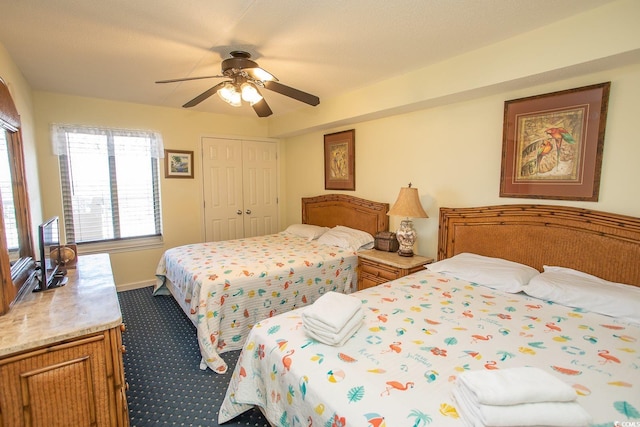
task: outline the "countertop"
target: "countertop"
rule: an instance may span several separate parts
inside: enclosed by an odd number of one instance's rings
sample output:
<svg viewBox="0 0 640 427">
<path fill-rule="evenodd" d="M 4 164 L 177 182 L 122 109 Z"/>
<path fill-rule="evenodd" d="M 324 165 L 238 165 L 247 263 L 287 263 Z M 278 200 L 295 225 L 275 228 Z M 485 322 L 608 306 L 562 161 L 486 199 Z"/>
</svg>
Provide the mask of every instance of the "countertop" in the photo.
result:
<svg viewBox="0 0 640 427">
<path fill-rule="evenodd" d="M 384 263 L 397 268 L 407 269 L 415 267 L 421 264 L 428 264 L 433 262 L 433 258 L 428 258 L 417 254 L 411 257 L 404 257 L 397 254 L 397 252 L 386 252 L 373 249 L 369 250 L 364 250 L 357 252 L 358 256 L 372 261 Z"/>
<path fill-rule="evenodd" d="M 28 292 L 14 304 L 6 315 L 0 316 L 0 357 L 13 354 L 116 327 L 122 323 L 121 312 L 108 254 L 79 256 L 76 268 L 67 270 L 68 283 L 62 287 L 41 292 Z"/>
</svg>

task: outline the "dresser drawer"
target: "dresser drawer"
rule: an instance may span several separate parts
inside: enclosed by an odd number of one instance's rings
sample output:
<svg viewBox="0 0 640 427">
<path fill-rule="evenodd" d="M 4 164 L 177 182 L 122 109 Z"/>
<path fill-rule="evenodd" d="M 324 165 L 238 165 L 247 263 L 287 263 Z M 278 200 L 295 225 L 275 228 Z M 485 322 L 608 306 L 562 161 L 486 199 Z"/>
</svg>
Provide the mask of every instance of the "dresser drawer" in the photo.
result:
<svg viewBox="0 0 640 427">
<path fill-rule="evenodd" d="M 379 263 L 372 262 L 368 260 L 361 259 L 360 264 L 361 274 L 364 276 L 372 276 L 381 279 L 377 281 L 385 282 L 396 279 L 400 277 L 400 271 L 396 268 L 392 267 Z"/>
</svg>

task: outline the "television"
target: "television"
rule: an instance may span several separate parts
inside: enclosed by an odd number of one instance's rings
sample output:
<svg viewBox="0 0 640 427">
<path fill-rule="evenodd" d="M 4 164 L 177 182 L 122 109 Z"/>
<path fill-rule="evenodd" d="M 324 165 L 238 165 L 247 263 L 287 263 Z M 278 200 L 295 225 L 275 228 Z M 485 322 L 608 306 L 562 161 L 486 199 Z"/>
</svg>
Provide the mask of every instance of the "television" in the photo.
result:
<svg viewBox="0 0 640 427">
<path fill-rule="evenodd" d="M 38 239 L 40 260 L 38 270 L 38 285 L 33 291 L 42 291 L 59 287 L 67 283 L 66 271 L 61 266 L 61 259 L 52 259 L 51 254 L 53 249 L 60 249 L 60 240 L 59 217 L 55 216 L 38 226 Z M 61 254 L 59 250 L 54 253 Z"/>
</svg>

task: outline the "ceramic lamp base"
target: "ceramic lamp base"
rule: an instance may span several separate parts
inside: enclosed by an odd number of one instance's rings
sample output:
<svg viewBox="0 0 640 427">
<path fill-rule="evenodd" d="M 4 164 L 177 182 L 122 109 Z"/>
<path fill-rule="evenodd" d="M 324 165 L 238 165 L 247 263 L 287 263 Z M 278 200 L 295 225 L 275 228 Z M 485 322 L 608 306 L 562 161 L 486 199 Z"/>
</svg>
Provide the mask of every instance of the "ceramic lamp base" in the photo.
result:
<svg viewBox="0 0 640 427">
<path fill-rule="evenodd" d="M 399 248 L 398 253 L 400 256 L 411 257 L 415 254 L 413 252 L 413 248 L 416 238 L 416 232 L 413 227 L 412 221 L 410 219 L 406 219 L 401 221 L 400 228 L 396 231 L 396 236 L 399 243 Z"/>
</svg>

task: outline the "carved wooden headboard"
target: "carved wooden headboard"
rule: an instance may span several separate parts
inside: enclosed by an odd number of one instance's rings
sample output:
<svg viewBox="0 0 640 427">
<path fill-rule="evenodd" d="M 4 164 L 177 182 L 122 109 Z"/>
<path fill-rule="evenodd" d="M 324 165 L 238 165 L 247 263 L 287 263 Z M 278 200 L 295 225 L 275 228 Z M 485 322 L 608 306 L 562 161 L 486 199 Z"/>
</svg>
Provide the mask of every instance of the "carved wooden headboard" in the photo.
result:
<svg viewBox="0 0 640 427">
<path fill-rule="evenodd" d="M 375 202 L 343 194 L 329 194 L 314 197 L 302 198 L 302 223 L 331 227 L 341 225 L 369 232 L 372 236 L 381 231 L 387 231 L 389 224 L 387 213 L 389 209 L 388 203 Z"/>
<path fill-rule="evenodd" d="M 529 265 L 541 271 L 544 265 L 564 266 L 586 272 L 611 281 L 640 286 L 640 218 L 565 206 L 531 205 L 518 204 L 468 208 L 440 208 L 438 260 L 463 252 L 470 252 L 482 255 L 502 258 Z"/>
</svg>

